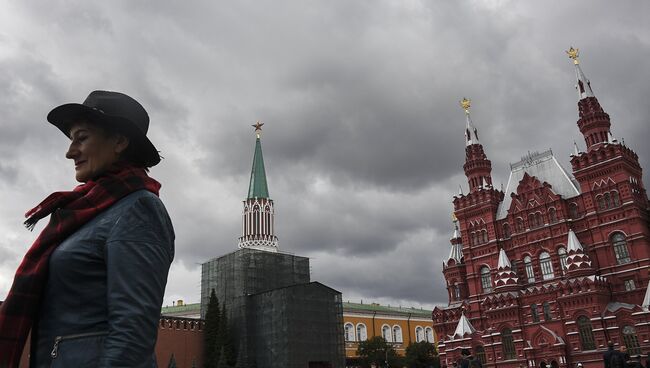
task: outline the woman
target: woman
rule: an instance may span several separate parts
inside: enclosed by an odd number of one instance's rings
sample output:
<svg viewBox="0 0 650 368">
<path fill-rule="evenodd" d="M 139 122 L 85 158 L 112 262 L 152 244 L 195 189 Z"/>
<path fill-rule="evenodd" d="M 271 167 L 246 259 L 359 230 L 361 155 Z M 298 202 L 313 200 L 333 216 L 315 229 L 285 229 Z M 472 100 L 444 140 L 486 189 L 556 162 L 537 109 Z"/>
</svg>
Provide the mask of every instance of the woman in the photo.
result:
<svg viewBox="0 0 650 368">
<path fill-rule="evenodd" d="M 74 161 L 76 178 L 81 184 L 72 191 L 54 193 L 27 214 L 26 226 L 32 228 L 39 219 L 51 214 L 50 221 L 26 255 L 17 272 L 8 297 L 0 307 L 0 367 L 17 367 L 27 335 L 31 329 L 30 367 L 156 367 L 154 350 L 161 305 L 169 268 L 174 256 L 174 235 L 171 221 L 158 195 L 160 184 L 147 175 L 146 170 L 160 162 L 158 151 L 146 136 L 150 120 L 144 108 L 129 96 L 117 92 L 93 91 L 82 104 L 66 104 L 53 109 L 48 115 L 48 120 L 72 140 L 65 157 Z"/>
</svg>

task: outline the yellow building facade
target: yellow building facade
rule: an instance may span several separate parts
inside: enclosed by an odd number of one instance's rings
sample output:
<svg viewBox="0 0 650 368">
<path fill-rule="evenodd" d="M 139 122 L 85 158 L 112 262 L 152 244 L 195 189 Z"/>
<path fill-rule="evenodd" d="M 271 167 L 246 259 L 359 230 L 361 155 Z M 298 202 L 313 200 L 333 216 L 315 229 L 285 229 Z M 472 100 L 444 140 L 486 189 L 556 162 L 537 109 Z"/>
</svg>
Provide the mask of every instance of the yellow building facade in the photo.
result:
<svg viewBox="0 0 650 368">
<path fill-rule="evenodd" d="M 380 336 L 393 345 L 397 353 L 403 356 L 408 345 L 412 342 L 428 341 L 434 345 L 437 340 L 433 328 L 432 311 L 423 309 L 397 307 L 383 306 L 376 303 L 367 304 L 343 302 L 343 312 L 346 360 L 348 361 L 348 366 L 352 366 L 358 356 L 357 349 L 360 341 L 364 341 L 375 336 Z"/>
</svg>

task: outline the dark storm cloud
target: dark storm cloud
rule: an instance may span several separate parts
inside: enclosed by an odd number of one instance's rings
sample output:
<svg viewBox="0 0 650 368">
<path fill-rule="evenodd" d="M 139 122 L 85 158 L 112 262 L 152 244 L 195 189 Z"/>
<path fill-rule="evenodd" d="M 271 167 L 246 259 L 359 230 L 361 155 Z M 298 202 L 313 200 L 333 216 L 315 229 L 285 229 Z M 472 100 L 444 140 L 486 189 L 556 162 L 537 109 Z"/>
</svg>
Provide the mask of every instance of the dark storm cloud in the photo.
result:
<svg viewBox="0 0 650 368">
<path fill-rule="evenodd" d="M 62 157 L 68 142 L 45 122 L 47 112 L 57 104 L 81 100 L 93 89 L 123 90 L 146 105 L 152 119 L 150 135 L 166 159 L 151 174 L 164 184 L 161 193 L 177 230 L 177 254 L 166 297 L 198 300 L 199 263 L 235 249 L 240 230 L 241 202 L 246 194 L 254 144 L 252 125 L 257 120 L 265 121 L 262 142 L 271 196 L 276 202 L 276 221 L 281 250 L 313 257 L 314 277 L 353 298 L 425 305 L 447 302 L 440 264 L 449 251 L 451 201 L 460 183 L 467 192 L 463 170 L 465 117 L 457 102 L 465 96 L 473 100 L 472 117 L 492 164 L 494 183 L 507 182 L 509 166 L 527 152 L 551 149 L 566 168 L 574 139 L 584 149 L 584 142 L 576 126 L 577 112 L 573 65 L 563 52 L 571 45 L 581 48 L 583 67 L 603 107 L 612 117 L 612 133 L 637 152 L 644 167 L 650 164 L 648 94 L 650 38 L 645 14 L 650 12 L 645 2 L 618 4 L 585 1 L 540 3 L 495 0 L 450 2 L 390 1 L 283 1 L 266 4 L 254 1 L 181 3 L 169 1 L 86 3 L 73 7 L 57 1 L 46 7 L 33 0 L 5 6 L 0 13 L 0 152 L 4 156 L 0 168 L 0 231 L 9 234 L 0 249 L 15 248 L 14 265 L 31 238 L 16 229 L 15 217 L 51 191 L 73 186 L 71 165 Z M 0 273 L 0 294 L 6 292 L 8 265 Z"/>
</svg>

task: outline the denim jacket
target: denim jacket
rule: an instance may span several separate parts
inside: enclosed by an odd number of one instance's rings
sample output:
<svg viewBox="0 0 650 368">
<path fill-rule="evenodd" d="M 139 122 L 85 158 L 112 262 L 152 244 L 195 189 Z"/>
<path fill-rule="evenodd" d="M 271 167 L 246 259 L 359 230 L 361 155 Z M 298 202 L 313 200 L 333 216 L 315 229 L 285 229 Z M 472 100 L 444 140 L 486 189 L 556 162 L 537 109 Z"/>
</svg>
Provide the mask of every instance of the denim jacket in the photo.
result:
<svg viewBox="0 0 650 368">
<path fill-rule="evenodd" d="M 174 256 L 174 233 L 170 219 L 160 199 L 149 191 L 139 190 L 122 199 L 87 223 L 61 243 L 51 255 L 49 262 L 48 278 L 38 319 L 32 331 L 30 366 L 38 368 L 51 367 L 156 367 L 154 351 L 161 308 L 169 268 Z"/>
</svg>

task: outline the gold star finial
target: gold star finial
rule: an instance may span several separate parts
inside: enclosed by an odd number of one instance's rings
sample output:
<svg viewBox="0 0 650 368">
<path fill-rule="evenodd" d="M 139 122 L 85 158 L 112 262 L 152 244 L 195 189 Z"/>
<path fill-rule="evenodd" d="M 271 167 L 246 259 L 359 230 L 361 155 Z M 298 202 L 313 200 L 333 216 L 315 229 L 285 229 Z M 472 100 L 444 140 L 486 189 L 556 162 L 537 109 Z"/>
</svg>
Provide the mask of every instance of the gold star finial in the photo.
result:
<svg viewBox="0 0 650 368">
<path fill-rule="evenodd" d="M 469 110 L 471 106 L 471 100 L 468 99 L 464 97 L 460 102 L 460 105 L 464 110 L 466 114 L 469 114 Z"/>
<path fill-rule="evenodd" d="M 570 48 L 569 50 L 565 51 L 568 55 L 570 59 L 573 59 L 575 65 L 579 64 L 579 58 L 578 60 L 579 54 L 579 49 L 571 47 Z"/>
<path fill-rule="evenodd" d="M 452 213 L 452 221 L 455 222 L 457 221 L 457 217 L 456 217 L 455 213 Z"/>
<path fill-rule="evenodd" d="M 262 127 L 264 124 L 263 122 L 257 121 L 256 124 L 254 124 L 251 126 L 255 128 L 256 137 L 259 138 L 260 138 L 260 134 L 262 129 Z"/>
</svg>

